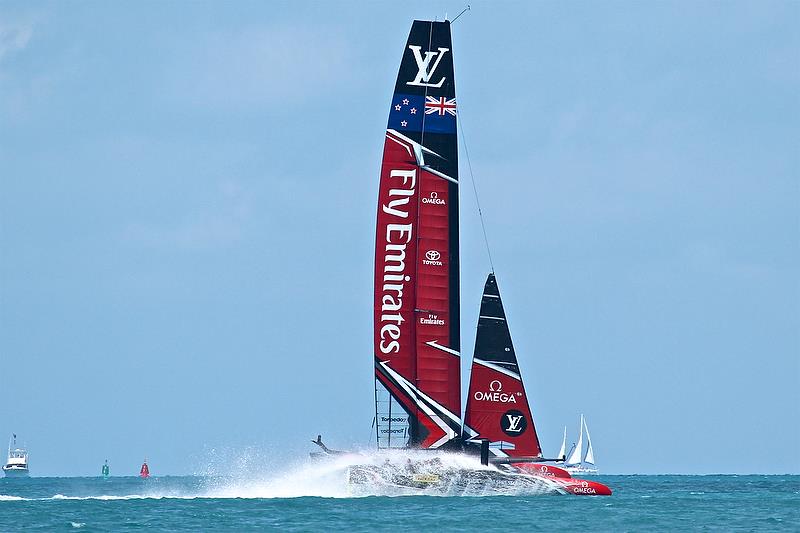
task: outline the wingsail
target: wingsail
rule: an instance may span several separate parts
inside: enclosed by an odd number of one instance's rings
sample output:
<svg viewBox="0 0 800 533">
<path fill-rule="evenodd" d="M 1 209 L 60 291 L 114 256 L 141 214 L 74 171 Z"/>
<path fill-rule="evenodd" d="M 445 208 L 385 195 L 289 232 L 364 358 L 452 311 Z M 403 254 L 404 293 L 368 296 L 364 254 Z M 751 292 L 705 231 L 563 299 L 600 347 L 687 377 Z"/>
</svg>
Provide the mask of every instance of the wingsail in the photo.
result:
<svg viewBox="0 0 800 533">
<path fill-rule="evenodd" d="M 490 450 L 494 455 L 513 457 L 541 457 L 541 449 L 518 364 L 498 287 L 494 273 L 489 273 L 482 296 L 465 417 L 465 432 L 470 431 L 470 441 L 475 442 L 481 439 L 489 439 Z"/>
<path fill-rule="evenodd" d="M 437 448 L 459 445 L 461 432 L 459 286 L 458 175 L 455 90 L 450 22 L 414 21 L 404 52 L 391 103 L 381 168 L 377 215 L 374 293 L 374 332 L 376 427 L 378 448 L 408 447 Z"/>
</svg>

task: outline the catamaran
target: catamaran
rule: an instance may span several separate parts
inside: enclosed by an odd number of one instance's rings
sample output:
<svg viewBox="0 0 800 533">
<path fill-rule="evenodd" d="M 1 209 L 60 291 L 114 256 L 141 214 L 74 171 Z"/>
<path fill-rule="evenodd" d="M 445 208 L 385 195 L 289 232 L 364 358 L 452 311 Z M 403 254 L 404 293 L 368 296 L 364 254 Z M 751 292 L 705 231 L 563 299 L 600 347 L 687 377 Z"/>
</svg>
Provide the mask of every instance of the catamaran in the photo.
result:
<svg viewBox="0 0 800 533">
<path fill-rule="evenodd" d="M 28 454 L 26 448 L 17 446 L 16 438 L 16 434 L 13 434 L 9 441 L 8 454 L 6 464 L 2 467 L 5 477 L 29 477 Z"/>
<path fill-rule="evenodd" d="M 594 454 L 590 435 L 586 424 L 584 415 L 581 413 L 579 431 L 579 437 L 577 442 L 570 450 L 569 455 L 564 464 L 564 469 L 573 474 L 577 473 L 586 474 L 597 474 L 598 470 L 595 464 Z M 563 456 L 566 445 L 566 426 L 560 452 Z M 587 446 L 585 456 L 583 453 L 583 438 L 584 430 L 586 434 Z"/>
<path fill-rule="evenodd" d="M 380 174 L 376 237 L 374 294 L 375 436 L 378 449 L 386 452 L 385 459 L 350 466 L 349 479 L 352 486 L 379 485 L 431 493 L 492 493 L 510 487 L 523 493 L 612 494 L 603 484 L 575 479 L 543 457 L 494 272 L 488 275 L 483 291 L 465 415 L 461 417 L 461 383 L 458 158 L 456 125 L 457 115 L 450 22 L 414 21 L 405 47 L 391 103 Z M 397 459 L 391 449 L 450 452 L 466 459 L 455 468 L 434 454 Z M 319 437 L 315 443 L 328 452 Z"/>
</svg>

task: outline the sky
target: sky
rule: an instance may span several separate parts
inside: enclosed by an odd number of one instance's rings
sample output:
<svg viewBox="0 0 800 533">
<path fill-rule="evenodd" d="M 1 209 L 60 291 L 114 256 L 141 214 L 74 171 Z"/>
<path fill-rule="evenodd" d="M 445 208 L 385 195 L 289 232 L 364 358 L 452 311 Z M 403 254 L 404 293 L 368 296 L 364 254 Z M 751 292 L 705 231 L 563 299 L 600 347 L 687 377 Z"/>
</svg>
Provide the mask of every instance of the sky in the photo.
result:
<svg viewBox="0 0 800 533">
<path fill-rule="evenodd" d="M 115 475 L 134 474 L 146 455 L 155 475 L 203 473 L 212 465 L 256 457 L 267 462 L 302 460 L 319 432 L 332 448 L 369 448 L 373 442 L 372 286 L 377 183 L 387 116 L 399 62 L 412 20 L 452 18 L 464 5 L 450 2 L 0 2 L 0 440 L 14 432 L 29 446 L 33 475 L 96 475 L 107 458 Z M 544 452 L 556 454 L 565 424 L 574 442 L 581 412 L 586 415 L 599 468 L 607 473 L 800 473 L 800 195 L 800 2 L 474 2 L 452 28 L 459 110 L 498 280 Z M 471 355 L 483 282 L 490 269 L 462 144 L 461 151 L 462 348 Z"/>
</svg>

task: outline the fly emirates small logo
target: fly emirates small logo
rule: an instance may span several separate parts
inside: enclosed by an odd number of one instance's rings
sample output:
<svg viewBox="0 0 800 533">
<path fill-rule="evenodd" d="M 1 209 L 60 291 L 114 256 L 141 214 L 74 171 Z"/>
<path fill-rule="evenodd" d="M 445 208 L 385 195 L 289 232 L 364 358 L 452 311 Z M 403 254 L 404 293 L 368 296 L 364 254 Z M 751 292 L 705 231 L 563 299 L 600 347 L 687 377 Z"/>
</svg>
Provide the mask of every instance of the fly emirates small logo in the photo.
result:
<svg viewBox="0 0 800 533">
<path fill-rule="evenodd" d="M 489 391 L 476 391 L 474 394 L 474 399 L 478 401 L 486 401 L 506 403 L 517 403 L 516 397 L 522 395 L 522 392 L 512 393 L 507 393 L 502 391 L 502 383 L 498 380 L 494 380 L 489 383 Z"/>
<path fill-rule="evenodd" d="M 416 181 L 416 169 L 410 170 L 391 170 L 389 175 L 390 185 L 387 200 L 382 205 L 382 211 L 400 223 L 390 223 L 386 225 L 381 309 L 380 350 L 383 354 L 398 353 L 400 349 L 401 324 L 406 320 L 401 314 L 405 284 L 411 281 L 411 277 L 406 273 L 406 249 L 412 238 L 413 232 L 413 222 L 409 220 L 408 206 L 415 193 Z"/>
</svg>

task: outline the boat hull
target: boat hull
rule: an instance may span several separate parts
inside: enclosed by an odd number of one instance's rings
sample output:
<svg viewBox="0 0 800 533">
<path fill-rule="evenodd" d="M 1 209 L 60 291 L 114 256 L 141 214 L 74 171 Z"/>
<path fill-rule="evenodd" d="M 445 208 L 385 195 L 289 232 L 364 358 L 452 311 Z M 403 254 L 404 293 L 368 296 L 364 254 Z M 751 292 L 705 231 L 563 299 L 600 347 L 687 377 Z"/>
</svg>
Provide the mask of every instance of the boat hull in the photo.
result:
<svg viewBox="0 0 800 533">
<path fill-rule="evenodd" d="M 508 473 L 493 469 L 440 469 L 433 471 L 412 471 L 372 465 L 355 465 L 348 468 L 347 479 L 352 494 L 373 494 L 377 492 L 382 494 L 401 495 L 424 494 L 444 496 L 523 495 L 557 494 L 569 494 L 568 489 L 548 478 L 520 473 Z"/>
<path fill-rule="evenodd" d="M 526 473 L 547 477 L 566 478 L 572 478 L 570 472 L 563 468 L 551 465 L 536 463 L 511 463 L 512 466 Z"/>
<path fill-rule="evenodd" d="M 571 495 L 584 496 L 612 496 L 612 490 L 607 486 L 599 482 L 572 478 L 567 479 L 563 478 L 554 478 L 554 481 L 562 485 L 565 490 Z"/>
<path fill-rule="evenodd" d="M 20 478 L 29 477 L 29 470 L 26 468 L 8 468 L 3 467 L 3 472 L 6 478 Z"/>
<path fill-rule="evenodd" d="M 571 475 L 596 475 L 600 473 L 597 468 L 588 467 L 580 466 L 575 467 L 565 467 L 564 469 Z"/>
<path fill-rule="evenodd" d="M 383 465 L 369 464 L 349 465 L 346 476 L 351 495 L 416 495 L 425 494 L 441 496 L 529 495 L 540 495 L 549 494 L 599 496 L 612 494 L 611 489 L 601 483 L 568 477 L 556 477 L 554 472 L 542 474 L 541 470 L 522 470 L 514 466 L 497 468 L 485 467 L 446 466 L 441 460 L 408 461 L 400 464 L 387 460 Z M 550 465 L 537 465 L 552 468 Z"/>
</svg>

